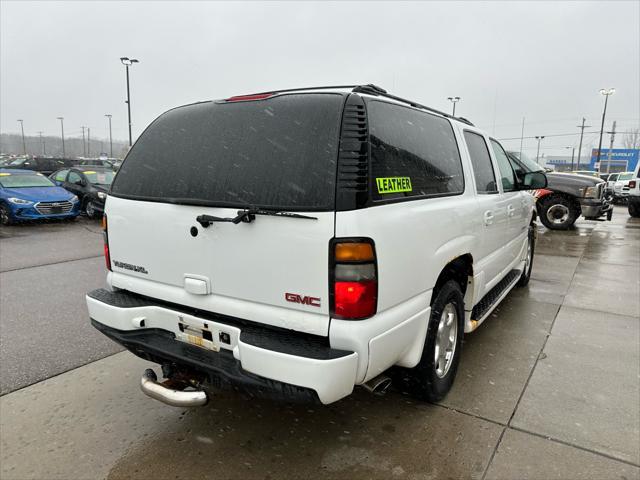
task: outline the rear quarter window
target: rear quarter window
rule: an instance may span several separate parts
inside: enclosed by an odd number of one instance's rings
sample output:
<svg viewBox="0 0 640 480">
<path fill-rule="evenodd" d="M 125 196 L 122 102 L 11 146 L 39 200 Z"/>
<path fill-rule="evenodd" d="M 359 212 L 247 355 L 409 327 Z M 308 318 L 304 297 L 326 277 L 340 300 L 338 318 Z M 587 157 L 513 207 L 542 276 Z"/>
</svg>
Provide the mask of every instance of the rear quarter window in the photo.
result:
<svg viewBox="0 0 640 480">
<path fill-rule="evenodd" d="M 344 97 L 340 94 L 290 94 L 259 101 L 233 102 L 209 102 L 181 107 L 165 113 L 152 123 L 136 143 L 122 165 L 112 185 L 112 195 L 145 200 L 233 207 L 254 207 L 296 210 L 331 210 L 335 208 L 335 184 L 340 124 Z"/>
<path fill-rule="evenodd" d="M 464 189 L 463 173 L 460 156 L 451 124 L 444 118 L 411 108 L 375 100 L 368 100 L 367 105 L 370 134 L 372 183 L 372 197 L 374 201 L 396 200 L 406 198 L 452 195 L 461 194 Z"/>
</svg>

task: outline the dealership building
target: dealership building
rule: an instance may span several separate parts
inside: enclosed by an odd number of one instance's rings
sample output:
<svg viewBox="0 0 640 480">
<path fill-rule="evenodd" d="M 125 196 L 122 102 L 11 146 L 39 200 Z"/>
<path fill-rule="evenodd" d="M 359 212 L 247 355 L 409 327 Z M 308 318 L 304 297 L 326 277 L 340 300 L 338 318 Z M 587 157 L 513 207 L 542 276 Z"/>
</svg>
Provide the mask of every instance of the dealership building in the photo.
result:
<svg viewBox="0 0 640 480">
<path fill-rule="evenodd" d="M 606 172 L 612 172 L 633 171 L 638 163 L 640 155 L 640 149 L 603 149 L 601 154 L 600 163 L 597 160 L 597 149 L 592 149 L 591 158 L 582 158 L 579 167 L 577 165 L 577 158 L 572 159 L 571 155 L 555 156 L 547 156 L 545 163 L 547 167 L 552 168 L 556 171 L 587 170 Z M 611 154 L 609 162 L 609 152 Z"/>
</svg>

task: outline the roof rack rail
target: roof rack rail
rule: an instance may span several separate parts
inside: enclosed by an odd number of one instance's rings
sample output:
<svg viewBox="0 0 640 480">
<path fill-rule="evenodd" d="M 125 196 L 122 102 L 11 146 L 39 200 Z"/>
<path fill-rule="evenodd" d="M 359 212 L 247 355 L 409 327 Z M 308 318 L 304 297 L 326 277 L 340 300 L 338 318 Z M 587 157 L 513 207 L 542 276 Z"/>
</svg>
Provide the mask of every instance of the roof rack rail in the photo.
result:
<svg viewBox="0 0 640 480">
<path fill-rule="evenodd" d="M 383 96 L 404 103 L 408 104 L 413 107 L 427 110 L 436 113 L 445 117 L 457 120 L 472 126 L 474 126 L 468 119 L 461 117 L 456 117 L 446 113 L 404 98 L 390 94 L 384 89 L 378 86 L 371 84 L 361 85 L 354 87 L 352 91 L 356 93 L 363 93 L 378 96 Z"/>
<path fill-rule="evenodd" d="M 303 91 L 315 90 L 334 89 L 353 89 L 359 86 L 357 85 L 342 85 L 338 86 L 324 86 L 310 87 L 294 88 L 278 90 L 275 90 L 253 93 L 249 95 L 262 95 L 284 93 L 288 92 Z"/>
</svg>

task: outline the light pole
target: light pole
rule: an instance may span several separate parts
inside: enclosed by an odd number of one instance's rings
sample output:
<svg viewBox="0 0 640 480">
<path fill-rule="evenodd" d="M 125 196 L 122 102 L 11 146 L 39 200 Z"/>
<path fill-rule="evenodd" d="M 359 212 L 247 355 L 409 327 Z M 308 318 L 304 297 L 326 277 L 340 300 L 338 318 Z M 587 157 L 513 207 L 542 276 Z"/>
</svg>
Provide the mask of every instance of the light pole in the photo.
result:
<svg viewBox="0 0 640 480">
<path fill-rule="evenodd" d="M 609 88 L 608 90 L 602 89 L 600 90 L 600 94 L 604 95 L 605 97 L 604 109 L 603 110 L 601 126 L 599 138 L 599 144 L 598 148 L 597 157 L 598 171 L 600 171 L 600 167 L 601 151 L 602 143 L 603 131 L 605 120 L 608 101 L 609 96 L 615 93 L 615 88 Z"/>
<path fill-rule="evenodd" d="M 86 154 L 85 133 L 85 128 L 88 128 L 84 126 L 81 126 L 82 132 L 83 150 L 83 157 L 84 157 L 88 156 Z"/>
<path fill-rule="evenodd" d="M 40 140 L 42 147 L 42 155 L 45 156 L 46 154 L 45 141 L 43 137 L 43 133 L 45 132 L 40 131 L 36 133 L 38 133 L 39 134 Z"/>
<path fill-rule="evenodd" d="M 575 148 L 574 146 L 573 146 L 568 146 L 563 148 L 568 149 L 572 149 L 571 164 L 571 171 L 575 170 L 574 169 Z"/>
<path fill-rule="evenodd" d="M 581 155 L 581 150 L 583 141 L 584 131 L 585 128 L 589 128 L 592 126 L 585 125 L 586 120 L 583 116 L 582 121 L 582 125 L 576 127 L 581 129 L 579 146 L 578 149 L 578 154 L 577 161 L 576 170 L 579 170 Z"/>
<path fill-rule="evenodd" d="M 91 158 L 91 154 L 90 139 L 90 127 L 87 127 L 87 157 L 90 158 Z"/>
<path fill-rule="evenodd" d="M 18 119 L 17 121 L 21 124 L 22 142 L 23 146 L 23 154 L 26 155 L 26 146 L 24 134 L 23 121 L 22 119 Z"/>
<path fill-rule="evenodd" d="M 545 138 L 544 136 L 535 136 L 538 142 L 537 147 L 536 163 L 539 163 L 539 159 L 540 147 L 541 140 Z"/>
<path fill-rule="evenodd" d="M 126 71 L 127 98 L 126 102 L 128 107 L 128 120 L 129 140 L 129 144 L 130 148 L 132 144 L 132 132 L 131 113 L 130 92 L 129 71 L 129 67 L 134 63 L 139 63 L 139 60 L 135 59 L 131 59 L 127 57 L 121 57 L 120 59 L 122 64 L 125 65 Z"/>
<path fill-rule="evenodd" d="M 460 101 L 461 99 L 462 98 L 457 96 L 455 97 L 450 97 L 446 98 L 453 104 L 452 116 L 454 116 L 455 118 L 456 103 Z"/>
<path fill-rule="evenodd" d="M 112 115 L 110 114 L 104 114 L 106 115 L 104 116 L 108 118 L 109 130 L 109 134 L 110 154 L 110 158 L 113 158 L 113 153 L 112 134 Z"/>
<path fill-rule="evenodd" d="M 60 120 L 61 126 L 62 149 L 62 157 L 65 158 L 66 156 L 65 146 L 64 133 L 64 125 L 63 123 L 64 117 L 57 117 L 58 120 Z"/>
</svg>

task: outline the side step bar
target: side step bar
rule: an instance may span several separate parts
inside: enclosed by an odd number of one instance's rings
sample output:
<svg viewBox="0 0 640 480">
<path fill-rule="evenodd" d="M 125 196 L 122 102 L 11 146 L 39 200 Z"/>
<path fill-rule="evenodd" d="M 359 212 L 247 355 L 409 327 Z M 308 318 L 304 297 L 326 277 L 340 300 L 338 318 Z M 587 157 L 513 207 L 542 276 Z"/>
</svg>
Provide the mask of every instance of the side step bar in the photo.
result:
<svg viewBox="0 0 640 480">
<path fill-rule="evenodd" d="M 475 329 L 487 318 L 505 297 L 511 289 L 518 281 L 522 274 L 521 270 L 513 269 L 506 276 L 487 293 L 473 309 L 471 315 L 471 321 Z"/>
<path fill-rule="evenodd" d="M 203 391 L 182 391 L 169 388 L 161 383 L 157 383 L 157 377 L 155 373 L 152 369 L 147 369 L 143 374 L 141 380 L 141 390 L 150 397 L 172 406 L 179 407 L 186 407 L 201 406 L 206 404 L 208 400 L 206 393 Z"/>
</svg>

